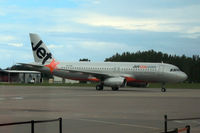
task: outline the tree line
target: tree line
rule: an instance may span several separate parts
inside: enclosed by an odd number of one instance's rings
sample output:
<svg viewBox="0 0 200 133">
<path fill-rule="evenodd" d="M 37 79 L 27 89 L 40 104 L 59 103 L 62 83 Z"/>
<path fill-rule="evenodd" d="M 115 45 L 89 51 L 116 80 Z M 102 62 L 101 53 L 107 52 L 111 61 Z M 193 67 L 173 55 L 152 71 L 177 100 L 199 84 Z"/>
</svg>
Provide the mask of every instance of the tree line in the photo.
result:
<svg viewBox="0 0 200 133">
<path fill-rule="evenodd" d="M 121 54 L 117 53 L 111 57 L 105 59 L 105 61 L 120 62 L 160 62 L 167 63 L 175 65 L 188 75 L 188 79 L 186 80 L 190 83 L 195 82 L 200 82 L 200 59 L 199 55 L 194 55 L 191 57 L 187 57 L 184 55 L 180 56 L 168 54 L 160 52 L 157 52 L 153 50 L 148 50 L 150 51 L 139 51 L 134 53 L 126 52 L 125 52 Z"/>
</svg>

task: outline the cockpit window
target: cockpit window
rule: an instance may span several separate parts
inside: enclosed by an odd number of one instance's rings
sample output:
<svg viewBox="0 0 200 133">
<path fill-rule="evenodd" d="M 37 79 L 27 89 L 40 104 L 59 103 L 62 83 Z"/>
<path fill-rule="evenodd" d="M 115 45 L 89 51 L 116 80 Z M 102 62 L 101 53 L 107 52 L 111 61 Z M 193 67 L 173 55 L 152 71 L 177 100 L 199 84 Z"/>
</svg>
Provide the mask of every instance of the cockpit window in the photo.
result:
<svg viewBox="0 0 200 133">
<path fill-rule="evenodd" d="M 170 69 L 171 72 L 180 71 L 180 69 L 176 68 L 172 68 L 174 69 Z"/>
</svg>

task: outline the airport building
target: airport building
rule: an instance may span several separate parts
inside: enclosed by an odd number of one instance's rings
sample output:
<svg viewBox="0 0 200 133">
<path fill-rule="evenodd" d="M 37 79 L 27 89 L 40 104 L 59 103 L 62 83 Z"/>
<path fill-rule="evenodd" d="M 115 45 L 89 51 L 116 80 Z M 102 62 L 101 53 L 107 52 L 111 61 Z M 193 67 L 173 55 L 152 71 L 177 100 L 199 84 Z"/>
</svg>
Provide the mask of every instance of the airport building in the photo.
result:
<svg viewBox="0 0 200 133">
<path fill-rule="evenodd" d="M 41 72 L 35 71 L 27 71 L 11 70 L 0 70 L 0 82 L 17 83 L 39 83 L 43 82 Z M 62 78 L 55 76 L 53 76 L 53 79 L 49 79 L 49 83 L 79 83 L 79 81 L 71 80 Z"/>
<path fill-rule="evenodd" d="M 36 71 L 26 71 L 10 70 L 0 70 L 0 82 L 16 83 L 38 83 L 42 82 L 41 73 Z"/>
</svg>

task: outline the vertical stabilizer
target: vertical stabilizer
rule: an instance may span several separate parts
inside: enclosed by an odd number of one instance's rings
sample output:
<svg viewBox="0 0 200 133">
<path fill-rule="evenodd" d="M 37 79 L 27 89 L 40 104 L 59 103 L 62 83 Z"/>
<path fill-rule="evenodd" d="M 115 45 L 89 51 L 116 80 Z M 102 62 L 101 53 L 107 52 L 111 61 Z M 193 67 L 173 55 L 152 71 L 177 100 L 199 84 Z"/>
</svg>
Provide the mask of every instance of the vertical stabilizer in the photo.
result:
<svg viewBox="0 0 200 133">
<path fill-rule="evenodd" d="M 50 51 L 49 50 L 38 35 L 36 34 L 30 33 L 29 36 L 30 34 L 30 38 L 32 49 L 35 62 L 40 63 L 38 64 L 43 64 L 43 65 L 48 62 L 51 62 L 53 58 L 53 57 Z"/>
</svg>

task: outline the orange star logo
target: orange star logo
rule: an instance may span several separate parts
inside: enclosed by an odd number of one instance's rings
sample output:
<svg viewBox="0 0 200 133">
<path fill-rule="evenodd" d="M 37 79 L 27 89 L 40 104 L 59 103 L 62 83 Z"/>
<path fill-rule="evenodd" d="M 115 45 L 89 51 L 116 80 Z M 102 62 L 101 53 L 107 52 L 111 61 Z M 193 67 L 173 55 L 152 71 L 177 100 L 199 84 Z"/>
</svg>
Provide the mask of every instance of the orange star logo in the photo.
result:
<svg viewBox="0 0 200 133">
<path fill-rule="evenodd" d="M 57 62 L 53 59 L 51 63 L 47 65 L 44 65 L 50 69 L 51 73 L 56 69 L 57 69 L 57 64 L 58 66 L 59 62 Z"/>
</svg>

